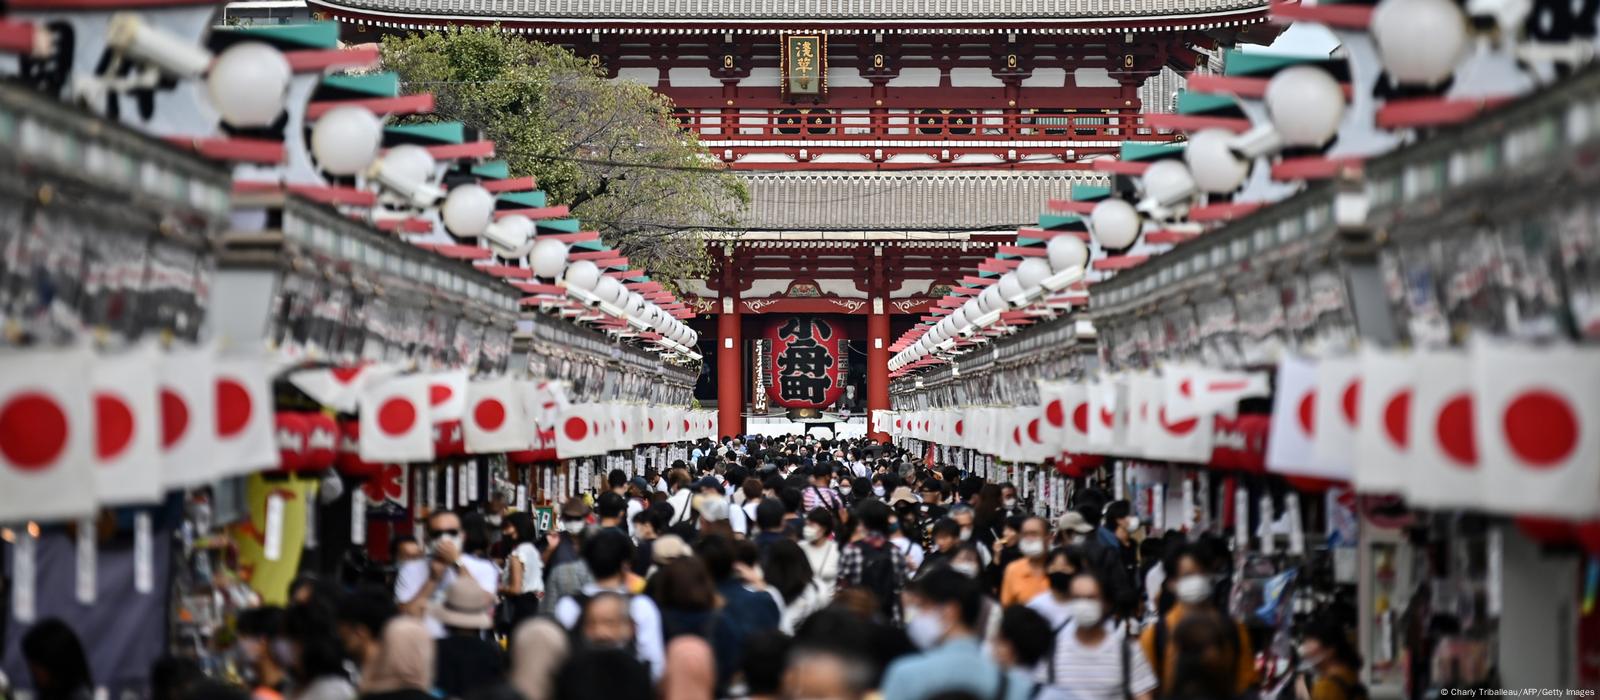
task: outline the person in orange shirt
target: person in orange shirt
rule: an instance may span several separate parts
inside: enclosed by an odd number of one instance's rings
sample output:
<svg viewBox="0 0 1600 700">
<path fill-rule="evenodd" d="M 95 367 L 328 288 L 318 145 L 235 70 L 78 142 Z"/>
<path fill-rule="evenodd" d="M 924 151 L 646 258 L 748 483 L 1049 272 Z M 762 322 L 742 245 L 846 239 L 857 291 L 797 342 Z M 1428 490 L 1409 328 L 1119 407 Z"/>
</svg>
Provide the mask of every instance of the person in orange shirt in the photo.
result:
<svg viewBox="0 0 1600 700">
<path fill-rule="evenodd" d="M 1048 524 L 1043 518 L 1030 517 L 1022 524 L 1018 544 L 1022 557 L 1006 566 L 1001 583 L 1000 604 L 1004 607 L 1025 604 L 1036 596 L 1049 590 L 1049 580 L 1045 564 L 1048 536 Z"/>
<path fill-rule="evenodd" d="M 1176 602 L 1155 624 L 1147 626 L 1140 635 L 1140 642 L 1146 656 L 1158 670 L 1160 682 L 1158 697 L 1171 697 L 1175 686 L 1178 651 L 1174 633 L 1186 618 L 1203 616 L 1215 618 L 1218 623 L 1235 630 L 1229 643 L 1207 655 L 1208 663 L 1217 665 L 1212 670 L 1223 677 L 1232 676 L 1234 696 L 1242 695 L 1257 683 L 1254 656 L 1248 633 L 1243 625 L 1231 620 L 1211 602 L 1211 584 L 1201 551 L 1190 546 L 1184 548 L 1172 559 L 1174 575 L 1168 577 L 1165 584 L 1174 594 Z"/>
</svg>

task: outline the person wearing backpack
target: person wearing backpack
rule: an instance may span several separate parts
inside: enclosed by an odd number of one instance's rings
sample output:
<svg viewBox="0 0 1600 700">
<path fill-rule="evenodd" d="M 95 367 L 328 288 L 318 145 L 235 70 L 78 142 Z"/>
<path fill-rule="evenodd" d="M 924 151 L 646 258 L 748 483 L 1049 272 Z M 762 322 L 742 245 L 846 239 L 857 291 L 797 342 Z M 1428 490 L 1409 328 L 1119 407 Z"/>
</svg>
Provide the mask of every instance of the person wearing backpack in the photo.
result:
<svg viewBox="0 0 1600 700">
<path fill-rule="evenodd" d="M 1098 574 L 1087 568 L 1070 577 L 1067 620 L 1055 628 L 1055 648 L 1046 667 L 1047 684 L 1037 697 L 1041 700 L 1151 700 L 1157 685 L 1155 674 L 1143 651 L 1110 615 L 1111 605 Z"/>
<path fill-rule="evenodd" d="M 877 500 L 868 500 L 859 505 L 854 515 L 862 531 L 862 537 L 846 545 L 840 554 L 838 584 L 838 589 L 853 588 L 864 589 L 873 595 L 885 620 L 896 623 L 901 621 L 900 597 L 907 579 L 907 567 L 904 555 L 886 538 L 889 516 L 889 507 Z"/>
<path fill-rule="evenodd" d="M 802 491 L 803 503 L 803 510 L 807 512 L 819 508 L 827 509 L 837 517 L 844 508 L 844 500 L 840 493 L 830 485 L 833 474 L 832 464 L 825 462 L 818 462 L 809 470 L 810 484 Z"/>
<path fill-rule="evenodd" d="M 554 616 L 567 630 L 579 629 L 580 616 L 584 613 L 590 600 L 602 594 L 615 594 L 625 599 L 634 634 L 633 651 L 649 668 L 651 678 L 659 680 L 665 669 L 665 653 L 661 614 L 655 603 L 648 597 L 632 595 L 627 588 L 625 565 L 632 557 L 632 544 L 628 536 L 615 529 L 597 530 L 584 541 L 581 550 L 583 561 L 593 578 L 592 582 L 585 585 L 577 593 L 561 598 L 554 608 Z"/>
<path fill-rule="evenodd" d="M 1300 662 L 1297 697 L 1310 700 L 1367 700 L 1369 694 L 1357 675 L 1362 662 L 1345 629 L 1330 621 L 1317 621 L 1308 626 L 1298 650 Z"/>
</svg>

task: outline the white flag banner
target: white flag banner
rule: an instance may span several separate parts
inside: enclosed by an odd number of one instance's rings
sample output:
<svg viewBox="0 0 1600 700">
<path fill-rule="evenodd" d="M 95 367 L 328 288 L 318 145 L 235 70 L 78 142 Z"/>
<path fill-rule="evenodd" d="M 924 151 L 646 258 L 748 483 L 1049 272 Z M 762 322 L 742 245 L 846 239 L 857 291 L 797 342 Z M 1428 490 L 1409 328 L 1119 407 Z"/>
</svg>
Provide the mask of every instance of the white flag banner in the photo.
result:
<svg viewBox="0 0 1600 700">
<path fill-rule="evenodd" d="M 197 347 L 173 347 L 161 356 L 159 376 L 160 380 L 161 439 L 164 485 L 168 488 L 182 488 L 207 483 L 217 478 L 217 435 L 215 421 L 215 354 L 213 348 L 208 345 Z"/>
<path fill-rule="evenodd" d="M 526 450 L 530 444 L 530 422 L 524 418 L 521 384 L 508 376 L 480 381 L 470 382 L 468 386 L 468 414 L 462 425 L 467 453 L 480 454 Z"/>
<path fill-rule="evenodd" d="M 1487 495 L 1485 507 L 1500 512 L 1554 516 L 1578 519 L 1600 516 L 1600 352 L 1587 348 L 1564 347 L 1541 349 L 1483 341 L 1474 349 L 1476 423 Z"/>
<path fill-rule="evenodd" d="M 90 380 L 90 354 L 86 349 L 17 351 L 0 354 L 0 513 L 7 521 L 54 520 L 91 514 L 95 509 L 95 423 Z"/>
<path fill-rule="evenodd" d="M 1134 372 L 1124 375 L 1127 386 L 1127 428 L 1118 454 L 1131 457 L 1144 456 L 1152 441 L 1162 439 L 1155 421 L 1162 389 L 1160 381 L 1143 372 Z"/>
<path fill-rule="evenodd" d="M 97 466 L 94 470 L 97 500 L 103 505 L 120 505 L 159 502 L 163 495 L 162 459 L 160 450 L 161 426 L 157 373 L 160 360 L 159 351 L 154 344 L 140 344 L 124 353 L 96 356 L 90 368 L 94 397 Z"/>
<path fill-rule="evenodd" d="M 1181 400 L 1186 400 L 1194 412 L 1234 417 L 1237 413 L 1238 402 L 1244 399 L 1271 396 L 1272 390 L 1266 373 L 1198 368 L 1192 368 L 1191 374 L 1179 380 L 1175 388 Z"/>
<path fill-rule="evenodd" d="M 1416 377 L 1416 363 L 1410 354 L 1367 347 L 1360 352 L 1358 361 L 1360 381 L 1358 419 L 1353 460 L 1355 485 L 1359 492 L 1401 494 L 1406 492 L 1410 437 L 1410 415 Z"/>
<path fill-rule="evenodd" d="M 429 377 L 428 397 L 429 401 L 428 419 L 434 424 L 462 420 L 465 414 L 467 402 L 468 371 L 464 370 L 450 370 L 432 373 Z"/>
<path fill-rule="evenodd" d="M 1415 366 L 1417 381 L 1411 411 L 1409 432 L 1413 446 L 1409 463 L 1406 499 L 1417 506 L 1439 508 L 1476 508 L 1484 503 L 1486 494 L 1475 428 L 1472 361 L 1465 353 L 1453 351 L 1417 352 Z"/>
<path fill-rule="evenodd" d="M 343 413 L 356 412 L 358 399 L 362 390 L 370 383 L 386 379 L 399 373 L 401 368 L 397 365 L 370 363 L 365 363 L 355 366 L 316 368 L 294 371 L 288 375 L 288 382 L 319 403 Z"/>
<path fill-rule="evenodd" d="M 1212 415 L 1192 412 L 1183 417 L 1174 417 L 1167 402 L 1172 395 L 1167 390 L 1167 377 L 1150 380 L 1151 384 L 1147 389 L 1148 395 L 1156 400 L 1153 417 L 1148 428 L 1144 455 L 1148 458 L 1204 464 L 1210 460 L 1213 444 Z"/>
<path fill-rule="evenodd" d="M 279 467 L 279 451 L 275 440 L 274 399 L 272 392 L 270 371 L 264 357 L 224 355 L 216 357 L 214 400 L 216 443 L 214 458 L 218 476 L 234 476 Z"/>
<path fill-rule="evenodd" d="M 1112 453 L 1119 447 L 1119 433 L 1125 430 L 1126 422 L 1123 409 L 1118 399 L 1117 383 L 1114 378 L 1108 375 L 1102 375 L 1090 380 L 1087 384 L 1088 404 L 1090 416 L 1087 451 L 1093 453 Z"/>
<path fill-rule="evenodd" d="M 571 404 L 561 412 L 556 425 L 556 449 L 558 458 L 565 459 L 604 454 L 608 446 L 600 428 L 601 416 L 601 407 L 597 404 Z"/>
<path fill-rule="evenodd" d="M 1270 471 L 1289 475 L 1334 478 L 1319 468 L 1312 456 L 1312 441 L 1317 427 L 1316 400 L 1317 363 L 1313 360 L 1286 354 L 1279 360 L 1265 464 Z"/>
<path fill-rule="evenodd" d="M 1316 431 L 1313 437 L 1313 461 L 1329 474 L 1340 474 L 1339 480 L 1353 480 L 1356 436 L 1360 418 L 1360 394 L 1362 386 L 1359 357 L 1353 356 L 1324 358 L 1317 364 L 1314 414 Z"/>
<path fill-rule="evenodd" d="M 434 445 L 432 426 L 429 421 L 430 388 L 433 383 L 429 375 L 407 375 L 389 378 L 365 388 L 358 401 L 359 413 L 358 451 L 362 461 L 375 463 L 431 461 L 434 457 Z"/>
</svg>

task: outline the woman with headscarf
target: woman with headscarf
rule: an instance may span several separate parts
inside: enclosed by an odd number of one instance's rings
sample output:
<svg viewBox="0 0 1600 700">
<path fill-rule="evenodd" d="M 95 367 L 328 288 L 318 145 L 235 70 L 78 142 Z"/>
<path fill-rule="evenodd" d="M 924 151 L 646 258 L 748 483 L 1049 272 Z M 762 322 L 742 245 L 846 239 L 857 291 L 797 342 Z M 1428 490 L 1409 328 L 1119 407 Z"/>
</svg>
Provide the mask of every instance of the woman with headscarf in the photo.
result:
<svg viewBox="0 0 1600 700">
<path fill-rule="evenodd" d="M 516 627 L 511 646 L 511 684 L 521 695 L 524 700 L 552 700 L 556 676 L 569 654 L 569 638 L 566 630 L 549 618 L 533 618 Z"/>
<path fill-rule="evenodd" d="M 361 686 L 361 699 L 366 700 L 434 700 L 432 693 L 435 649 L 433 637 L 424 623 L 416 617 L 397 616 L 386 624 L 376 659 L 365 671 Z"/>
</svg>

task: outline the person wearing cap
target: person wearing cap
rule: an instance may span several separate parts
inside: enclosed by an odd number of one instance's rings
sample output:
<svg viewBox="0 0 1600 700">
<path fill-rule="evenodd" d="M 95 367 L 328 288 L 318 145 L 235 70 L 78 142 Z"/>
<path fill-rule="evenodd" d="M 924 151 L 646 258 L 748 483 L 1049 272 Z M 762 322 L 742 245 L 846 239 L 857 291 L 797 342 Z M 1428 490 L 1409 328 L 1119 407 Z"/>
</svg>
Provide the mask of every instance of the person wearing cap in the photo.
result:
<svg viewBox="0 0 1600 700">
<path fill-rule="evenodd" d="M 492 626 L 492 595 L 478 586 L 471 577 L 457 577 L 446 590 L 443 599 L 432 604 L 429 609 L 430 618 L 439 622 L 445 630 L 445 636 L 437 640 L 435 655 L 435 685 L 444 697 L 466 697 L 476 689 L 502 682 L 504 673 L 501 652 L 497 645 L 484 638 Z"/>
</svg>

